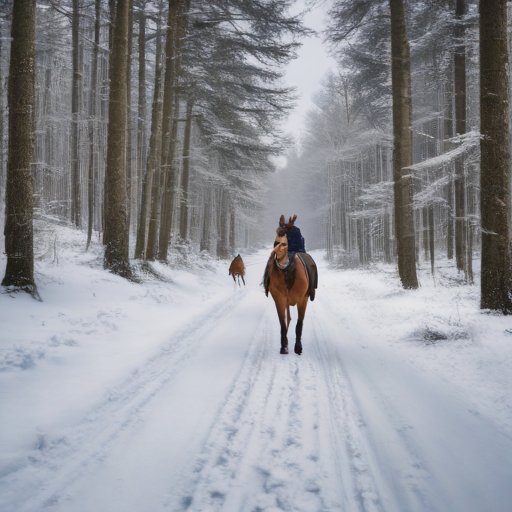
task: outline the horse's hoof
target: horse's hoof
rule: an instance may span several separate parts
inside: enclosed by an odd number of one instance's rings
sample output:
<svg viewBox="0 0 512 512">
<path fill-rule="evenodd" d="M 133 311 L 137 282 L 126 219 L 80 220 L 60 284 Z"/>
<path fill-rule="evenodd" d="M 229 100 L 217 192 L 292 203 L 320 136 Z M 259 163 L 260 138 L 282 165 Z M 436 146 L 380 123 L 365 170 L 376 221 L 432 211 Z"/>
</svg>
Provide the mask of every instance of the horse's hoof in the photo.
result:
<svg viewBox="0 0 512 512">
<path fill-rule="evenodd" d="M 288 347 L 281 347 L 280 354 L 288 354 Z"/>
<path fill-rule="evenodd" d="M 298 345 L 296 344 L 294 348 L 294 350 L 297 355 L 301 355 L 302 351 L 302 345 Z"/>
</svg>

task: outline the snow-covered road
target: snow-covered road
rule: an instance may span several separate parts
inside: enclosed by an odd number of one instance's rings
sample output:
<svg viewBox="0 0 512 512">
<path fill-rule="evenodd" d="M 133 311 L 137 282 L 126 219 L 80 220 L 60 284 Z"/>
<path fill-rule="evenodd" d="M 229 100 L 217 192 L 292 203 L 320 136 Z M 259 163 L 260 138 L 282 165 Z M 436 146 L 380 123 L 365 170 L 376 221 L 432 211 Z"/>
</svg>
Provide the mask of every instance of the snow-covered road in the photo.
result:
<svg viewBox="0 0 512 512">
<path fill-rule="evenodd" d="M 435 292 L 432 300 L 403 291 L 386 277 L 334 272 L 318 257 L 320 282 L 316 300 L 308 305 L 304 327 L 302 356 L 279 354 L 279 326 L 272 298 L 266 298 L 260 286 L 265 254 L 244 257 L 248 268 L 245 288 L 236 289 L 227 281 L 183 321 L 150 357 L 143 358 L 126 374 L 112 370 L 120 378 L 79 419 L 58 433 L 48 434 L 22 458 L 1 467 L 0 508 L 3 512 L 46 511 L 62 512 L 258 511 L 429 512 L 508 512 L 512 501 L 512 412 L 506 375 L 512 366 L 510 348 L 498 353 L 481 338 L 490 328 L 476 323 L 471 312 L 458 318 L 457 327 L 469 335 L 446 340 L 447 348 L 404 340 L 419 325 L 452 325 L 453 307 Z M 503 335 L 503 319 L 484 319 Z M 290 333 L 293 337 L 296 313 L 293 309 Z M 414 307 L 421 308 L 423 318 L 415 318 Z M 482 378 L 468 389 L 465 382 Z"/>
</svg>

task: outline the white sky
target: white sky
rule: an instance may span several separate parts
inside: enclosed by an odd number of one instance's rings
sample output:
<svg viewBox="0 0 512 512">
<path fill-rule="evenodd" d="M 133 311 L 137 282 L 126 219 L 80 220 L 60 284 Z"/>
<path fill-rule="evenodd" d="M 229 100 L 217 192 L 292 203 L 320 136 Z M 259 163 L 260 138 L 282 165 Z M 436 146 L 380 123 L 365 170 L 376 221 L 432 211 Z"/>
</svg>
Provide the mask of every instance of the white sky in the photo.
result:
<svg viewBox="0 0 512 512">
<path fill-rule="evenodd" d="M 291 62 L 285 75 L 286 85 L 296 87 L 299 98 L 296 106 L 283 126 L 284 132 L 293 134 L 295 138 L 299 136 L 304 123 L 304 114 L 314 106 L 311 99 L 314 92 L 319 89 L 321 80 L 330 68 L 335 69 L 335 61 L 327 53 L 326 48 L 322 43 L 322 34 L 304 39 L 303 45 L 298 51 L 298 58 Z M 323 1 L 317 3 L 306 15 L 304 21 L 306 26 L 318 32 L 322 31 L 325 26 L 325 18 L 329 2 Z M 305 0 L 297 0 L 296 11 L 304 10 Z"/>
</svg>

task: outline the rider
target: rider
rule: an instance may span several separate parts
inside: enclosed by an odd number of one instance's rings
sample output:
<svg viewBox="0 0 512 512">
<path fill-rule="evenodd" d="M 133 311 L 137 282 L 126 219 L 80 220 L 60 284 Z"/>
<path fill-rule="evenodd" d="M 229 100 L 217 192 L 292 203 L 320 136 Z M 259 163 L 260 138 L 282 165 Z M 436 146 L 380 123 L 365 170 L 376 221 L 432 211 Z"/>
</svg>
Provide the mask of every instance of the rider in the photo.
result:
<svg viewBox="0 0 512 512">
<path fill-rule="evenodd" d="M 279 243 L 277 240 L 282 237 L 286 235 L 288 242 L 288 252 L 296 252 L 305 253 L 305 244 L 304 239 L 298 227 L 294 225 L 297 215 L 294 215 L 290 218 L 288 223 L 285 223 L 285 219 L 284 215 L 281 215 L 279 223 L 279 227 L 276 231 L 276 240 L 274 243 L 274 248 Z"/>
<path fill-rule="evenodd" d="M 276 258 L 278 267 L 283 270 L 287 268 L 296 258 L 295 253 L 300 253 L 297 257 L 306 266 L 308 275 L 309 285 L 309 297 L 312 302 L 315 297 L 315 293 L 318 283 L 318 273 L 316 265 L 312 257 L 305 252 L 305 244 L 299 228 L 293 225 L 298 215 L 291 216 L 287 225 L 283 214 L 279 222 L 279 226 L 276 231 L 276 237 L 273 249 L 265 270 L 263 282 L 266 294 L 268 297 L 269 281 L 272 259 Z"/>
</svg>

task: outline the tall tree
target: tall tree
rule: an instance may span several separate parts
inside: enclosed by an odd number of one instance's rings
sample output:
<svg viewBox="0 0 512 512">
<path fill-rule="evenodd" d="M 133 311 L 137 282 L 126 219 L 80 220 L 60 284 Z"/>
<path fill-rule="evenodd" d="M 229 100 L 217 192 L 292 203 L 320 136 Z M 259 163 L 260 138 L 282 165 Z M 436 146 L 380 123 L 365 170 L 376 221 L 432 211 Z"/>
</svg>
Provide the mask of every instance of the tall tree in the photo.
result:
<svg viewBox="0 0 512 512">
<path fill-rule="evenodd" d="M 80 18 L 80 7 L 79 0 L 73 0 L 72 7 L 72 65 L 73 69 L 72 86 L 72 108 L 71 155 L 71 221 L 76 227 L 81 227 L 80 174 L 79 147 L 79 113 L 80 103 L 81 81 L 82 76 L 80 68 L 80 51 L 79 32 L 80 26 L 79 22 Z"/>
<path fill-rule="evenodd" d="M 134 196 L 137 192 L 137 185 L 133 176 L 132 153 L 132 112 L 131 89 L 131 70 L 133 43 L 133 0 L 129 0 L 129 15 L 127 51 L 127 73 L 126 77 L 127 89 L 127 130 L 126 153 L 126 175 L 128 210 L 128 229 L 130 229 L 132 214 L 132 210 L 136 210 L 136 200 Z"/>
<path fill-rule="evenodd" d="M 464 17 L 467 13 L 466 0 L 456 0 L 456 19 L 455 32 L 456 46 L 454 58 L 454 80 L 455 102 L 455 124 L 456 134 L 460 136 L 466 134 L 466 74 L 465 25 Z M 461 271 L 465 271 L 467 267 L 466 258 L 466 207 L 465 203 L 466 189 L 466 184 L 464 168 L 464 155 L 462 154 L 455 160 L 455 178 L 454 182 L 455 194 L 455 252 L 457 269 Z"/>
<path fill-rule="evenodd" d="M 94 132 L 96 113 L 96 101 L 98 66 L 98 59 L 100 39 L 101 18 L 101 0 L 95 0 L 95 17 L 94 44 L 93 48 L 90 93 L 89 104 L 89 160 L 88 183 L 88 229 L 86 251 L 91 243 L 92 234 L 94 211 L 94 163 L 95 157 Z"/>
<path fill-rule="evenodd" d="M 511 265 L 510 210 L 511 193 L 510 188 L 510 152 L 508 86 L 507 74 L 508 64 L 507 39 L 507 0 L 486 0 L 479 3 L 480 21 L 480 65 L 481 173 L 480 183 L 481 195 L 481 225 L 482 239 L 481 262 L 481 308 L 499 311 L 505 314 L 512 314 L 512 302 L 510 296 L 512 289 Z"/>
<path fill-rule="evenodd" d="M 191 141 L 192 121 L 193 99 L 189 98 L 187 102 L 185 128 L 184 134 L 183 149 L 182 174 L 181 179 L 181 198 L 180 229 L 180 235 L 183 240 L 187 240 L 188 228 L 189 206 L 189 183 L 190 161 L 190 149 Z"/>
<path fill-rule="evenodd" d="M 413 201 L 412 172 L 408 167 L 412 165 L 412 133 L 411 129 L 412 117 L 410 64 L 410 54 L 403 0 L 390 0 L 391 18 L 392 93 L 393 97 L 393 133 L 394 137 L 393 158 L 395 217 L 398 264 L 399 275 L 404 288 L 417 288 L 415 240 L 413 209 Z"/>
<path fill-rule="evenodd" d="M 145 0 L 139 4 L 138 21 L 138 111 L 137 132 L 136 169 L 134 173 L 134 180 L 136 184 L 137 193 L 134 199 L 134 206 L 138 206 L 140 195 L 139 189 L 144 174 L 145 160 L 146 136 L 146 105 L 147 101 L 146 88 L 146 16 L 145 12 L 146 4 Z M 137 207 L 134 212 L 138 212 Z"/>
<path fill-rule="evenodd" d="M 162 128 L 161 162 L 163 173 L 163 188 L 158 245 L 158 259 L 164 262 L 167 258 L 168 248 L 171 234 L 174 205 L 174 189 L 176 178 L 176 170 L 174 164 L 174 158 L 177 128 L 176 120 L 179 107 L 177 85 L 177 76 L 179 72 L 179 56 L 180 40 L 179 36 L 180 28 L 185 23 L 186 15 L 184 6 L 185 0 L 169 0 L 169 8 L 166 41 L 166 59 L 164 85 Z"/>
<path fill-rule="evenodd" d="M 160 146 L 162 118 L 162 67 L 160 18 L 157 18 L 157 31 L 155 65 L 155 80 L 152 109 L 151 129 L 147 165 L 143 180 L 141 204 L 139 218 L 135 251 L 135 258 L 139 259 L 143 258 L 152 261 L 156 256 L 156 244 L 158 205 L 160 182 Z"/>
<path fill-rule="evenodd" d="M 104 268 L 129 279 L 132 275 L 129 261 L 129 237 L 127 225 L 127 207 L 125 161 L 126 150 L 127 114 L 126 108 L 127 102 L 127 86 L 126 82 L 127 70 L 129 0 L 117 0 L 116 17 L 113 38 L 113 45 L 110 66 L 109 118 L 108 131 L 106 171 L 105 181 L 108 194 L 104 208 L 105 214 L 105 234 L 104 239 L 105 247 Z"/>
<path fill-rule="evenodd" d="M 16 290 L 23 290 L 35 297 L 39 298 L 34 278 L 33 234 L 33 203 L 31 169 L 34 145 L 33 133 L 34 125 L 35 45 L 36 0 L 16 0 L 13 5 L 11 32 L 11 48 L 8 93 L 9 119 L 9 136 L 6 193 L 5 249 L 7 256 L 6 272 L 1 285 Z"/>
</svg>

